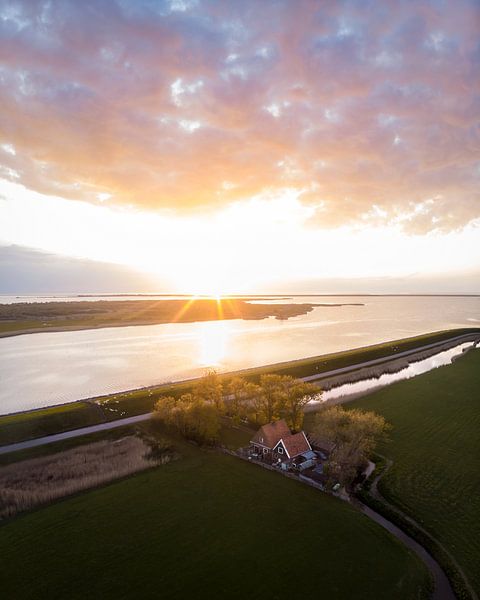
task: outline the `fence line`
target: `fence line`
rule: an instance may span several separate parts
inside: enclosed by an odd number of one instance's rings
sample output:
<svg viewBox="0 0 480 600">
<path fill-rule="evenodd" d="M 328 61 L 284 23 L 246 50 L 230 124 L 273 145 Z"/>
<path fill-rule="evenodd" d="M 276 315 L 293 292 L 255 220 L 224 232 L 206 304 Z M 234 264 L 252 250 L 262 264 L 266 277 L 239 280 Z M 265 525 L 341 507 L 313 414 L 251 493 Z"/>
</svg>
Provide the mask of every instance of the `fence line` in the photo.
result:
<svg viewBox="0 0 480 600">
<path fill-rule="evenodd" d="M 326 490 L 324 486 L 300 474 L 299 475 L 274 467 L 273 466 L 246 456 L 241 453 L 222 447 L 221 450 L 223 453 L 228 454 L 252 464 L 259 466 L 268 470 L 273 471 L 291 479 L 302 482 L 323 492 L 340 497 L 338 494 L 332 494 Z"/>
</svg>

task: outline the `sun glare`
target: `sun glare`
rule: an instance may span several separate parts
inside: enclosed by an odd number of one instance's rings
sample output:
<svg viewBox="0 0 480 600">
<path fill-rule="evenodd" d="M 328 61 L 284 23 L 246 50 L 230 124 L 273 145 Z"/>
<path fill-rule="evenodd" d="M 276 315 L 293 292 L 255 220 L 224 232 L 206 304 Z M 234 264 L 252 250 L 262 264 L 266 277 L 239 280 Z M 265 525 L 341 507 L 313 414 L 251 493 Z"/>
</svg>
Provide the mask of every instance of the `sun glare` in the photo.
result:
<svg viewBox="0 0 480 600">
<path fill-rule="evenodd" d="M 202 366 L 209 367 L 220 367 L 225 358 L 228 346 L 230 335 L 230 327 L 228 321 L 211 321 L 199 323 L 198 326 L 199 362 Z"/>
</svg>

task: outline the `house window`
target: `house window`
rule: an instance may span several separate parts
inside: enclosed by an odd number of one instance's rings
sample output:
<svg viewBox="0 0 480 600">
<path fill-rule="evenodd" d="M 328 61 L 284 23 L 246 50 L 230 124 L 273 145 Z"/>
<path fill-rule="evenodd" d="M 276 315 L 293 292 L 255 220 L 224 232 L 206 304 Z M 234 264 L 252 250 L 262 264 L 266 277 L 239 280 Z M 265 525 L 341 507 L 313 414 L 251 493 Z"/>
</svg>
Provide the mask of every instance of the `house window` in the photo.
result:
<svg viewBox="0 0 480 600">
<path fill-rule="evenodd" d="M 263 452 L 264 454 L 268 453 L 268 449 L 267 448 L 263 448 Z"/>
<path fill-rule="evenodd" d="M 278 447 L 277 451 L 279 454 L 283 454 L 283 449 L 282 447 Z"/>
</svg>

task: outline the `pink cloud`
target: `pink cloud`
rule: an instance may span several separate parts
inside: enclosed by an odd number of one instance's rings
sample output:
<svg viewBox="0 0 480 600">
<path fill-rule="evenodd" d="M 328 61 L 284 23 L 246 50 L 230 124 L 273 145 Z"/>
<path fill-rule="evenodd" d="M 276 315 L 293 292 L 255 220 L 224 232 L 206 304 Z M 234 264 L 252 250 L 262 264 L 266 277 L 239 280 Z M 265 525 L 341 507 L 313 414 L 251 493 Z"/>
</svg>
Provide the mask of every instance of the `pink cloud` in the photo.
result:
<svg viewBox="0 0 480 600">
<path fill-rule="evenodd" d="M 0 143 L 14 146 L 16 154 L 0 152 L 1 173 L 39 191 L 95 201 L 99 192 L 112 193 L 112 202 L 187 211 L 211 208 L 264 191 L 292 187 L 303 191 L 303 201 L 318 206 L 317 222 L 331 225 L 364 219 L 373 205 L 382 206 L 388 220 L 411 214 L 411 207 L 440 197 L 404 224 L 421 230 L 458 228 L 479 216 L 480 101 L 478 80 L 480 11 L 474 2 L 359 3 L 275 2 L 197 2 L 185 11 L 175 11 L 170 3 L 91 2 L 37 2 L 4 3 L 0 32 L 1 67 L 0 74 Z"/>
</svg>

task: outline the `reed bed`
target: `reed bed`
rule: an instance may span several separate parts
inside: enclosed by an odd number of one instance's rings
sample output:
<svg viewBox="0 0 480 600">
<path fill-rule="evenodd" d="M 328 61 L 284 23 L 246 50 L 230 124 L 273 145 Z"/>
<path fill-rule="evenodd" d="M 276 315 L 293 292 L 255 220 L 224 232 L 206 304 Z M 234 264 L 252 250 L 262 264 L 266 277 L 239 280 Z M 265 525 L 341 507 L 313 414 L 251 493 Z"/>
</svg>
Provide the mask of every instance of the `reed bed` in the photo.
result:
<svg viewBox="0 0 480 600">
<path fill-rule="evenodd" d="M 84 445 L 51 455 L 15 463 L 0 469 L 0 520 L 12 517 L 19 513 L 77 492 L 98 486 L 157 465 L 164 464 L 177 457 L 167 441 L 153 444 L 135 436 L 129 436 L 115 441 L 105 440 Z"/>
</svg>

